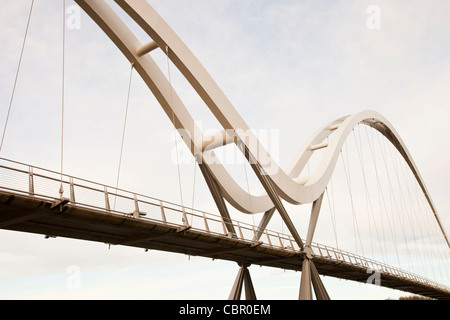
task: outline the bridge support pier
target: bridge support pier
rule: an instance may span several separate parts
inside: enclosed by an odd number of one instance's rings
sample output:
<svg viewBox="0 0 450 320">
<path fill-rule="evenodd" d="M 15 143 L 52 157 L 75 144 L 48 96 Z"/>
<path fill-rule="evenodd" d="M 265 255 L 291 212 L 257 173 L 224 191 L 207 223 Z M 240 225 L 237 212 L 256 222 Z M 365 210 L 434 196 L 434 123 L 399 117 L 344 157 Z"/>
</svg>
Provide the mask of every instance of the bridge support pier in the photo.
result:
<svg viewBox="0 0 450 320">
<path fill-rule="evenodd" d="M 305 257 L 303 261 L 302 270 L 301 283 L 300 285 L 299 300 L 313 300 L 312 289 L 313 288 L 317 300 L 331 300 L 321 280 L 318 272 L 311 258 Z"/>
<path fill-rule="evenodd" d="M 243 285 L 245 287 L 245 294 L 246 300 L 257 300 L 255 292 L 250 275 L 248 268 L 251 265 L 245 264 L 240 264 L 240 268 L 233 286 L 229 296 L 229 300 L 240 300 Z"/>
<path fill-rule="evenodd" d="M 303 256 L 302 272 L 299 296 L 299 300 L 312 300 L 313 296 L 311 291 L 313 286 L 317 300 L 331 300 L 321 280 L 313 261 L 313 252 L 311 246 L 312 240 L 317 223 L 320 210 L 323 198 L 323 193 L 313 204 L 311 211 L 311 216 L 308 228 L 308 232 L 304 249 L 303 250 L 304 258 Z"/>
</svg>

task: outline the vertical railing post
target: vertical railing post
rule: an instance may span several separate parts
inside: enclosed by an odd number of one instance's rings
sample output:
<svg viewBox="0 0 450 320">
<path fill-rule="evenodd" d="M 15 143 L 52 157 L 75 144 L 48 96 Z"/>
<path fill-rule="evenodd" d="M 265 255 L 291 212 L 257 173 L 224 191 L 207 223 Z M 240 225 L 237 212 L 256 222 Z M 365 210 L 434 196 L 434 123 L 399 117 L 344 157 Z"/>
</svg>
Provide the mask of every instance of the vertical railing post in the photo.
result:
<svg viewBox="0 0 450 320">
<path fill-rule="evenodd" d="M 254 236 L 253 239 L 258 240 L 258 234 L 256 230 L 255 231 L 255 227 L 256 226 L 252 225 L 252 228 Z"/>
<path fill-rule="evenodd" d="M 34 180 L 33 169 L 30 165 L 29 170 L 29 193 L 30 195 L 34 195 L 35 194 L 34 189 Z"/>
<path fill-rule="evenodd" d="M 243 234 L 242 229 L 239 222 L 237 222 L 237 224 L 239 232 L 241 239 L 244 239 L 244 235 Z"/>
<path fill-rule="evenodd" d="M 223 229 L 224 235 L 228 235 L 228 231 L 227 231 L 226 227 L 223 216 L 221 220 L 221 221 Z"/>
<path fill-rule="evenodd" d="M 133 217 L 135 218 L 139 218 L 140 216 L 139 204 L 138 203 L 137 196 L 138 195 L 134 194 L 134 204 L 135 210 L 133 212 Z"/>
<path fill-rule="evenodd" d="M 210 230 L 208 225 L 206 216 L 204 212 L 203 213 L 203 218 L 205 226 L 205 228 L 208 233 L 210 233 Z"/>
<path fill-rule="evenodd" d="M 272 243 L 270 239 L 269 234 L 267 230 L 267 228 L 265 231 L 269 245 L 272 247 Z"/>
<path fill-rule="evenodd" d="M 191 226 L 189 224 L 189 223 L 186 212 L 184 207 L 182 207 L 182 216 L 183 214 L 182 220 L 183 224 L 187 227 Z"/>
<path fill-rule="evenodd" d="M 284 245 L 280 236 L 279 232 L 277 232 L 278 237 L 280 244 L 281 248 L 284 248 Z"/>
<path fill-rule="evenodd" d="M 108 187 L 104 186 L 104 191 L 105 203 L 105 207 L 106 211 L 110 212 L 111 211 L 110 206 L 108 193 L 107 188 Z"/>
<path fill-rule="evenodd" d="M 160 201 L 160 205 L 161 215 L 162 221 L 165 223 L 167 223 L 166 214 L 165 216 L 164 207 L 162 201 Z"/>
<path fill-rule="evenodd" d="M 69 178 L 70 188 L 70 201 L 73 203 L 75 203 L 75 193 L 74 188 L 73 177 L 71 177 Z"/>
<path fill-rule="evenodd" d="M 288 238 L 293 252 L 294 251 L 295 253 L 295 248 L 291 238 L 289 235 Z"/>
</svg>

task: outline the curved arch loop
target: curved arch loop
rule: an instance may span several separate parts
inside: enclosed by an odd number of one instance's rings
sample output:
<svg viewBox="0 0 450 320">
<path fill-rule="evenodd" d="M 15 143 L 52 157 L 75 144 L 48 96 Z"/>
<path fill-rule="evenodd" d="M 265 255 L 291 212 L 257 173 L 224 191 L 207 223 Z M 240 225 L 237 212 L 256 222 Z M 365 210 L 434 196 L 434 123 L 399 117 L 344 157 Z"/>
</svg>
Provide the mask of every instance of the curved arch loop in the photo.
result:
<svg viewBox="0 0 450 320">
<path fill-rule="evenodd" d="M 292 160 L 286 170 L 281 169 L 272 159 L 234 107 L 213 79 L 186 45 L 150 5 L 146 1 L 136 0 L 116 0 L 115 2 L 146 32 L 153 42 L 148 44 L 142 44 L 122 20 L 104 0 L 75 0 L 84 10 L 104 31 L 134 66 L 136 70 L 152 92 L 176 128 L 183 131 L 183 139 L 198 162 L 202 161 L 209 169 L 218 184 L 225 199 L 243 213 L 258 213 L 270 210 L 274 205 L 267 194 L 258 195 L 250 194 L 234 180 L 211 150 L 205 150 L 202 132 L 169 82 L 149 54 L 142 54 L 159 47 L 163 51 L 193 87 L 226 132 L 233 132 L 234 143 L 249 155 L 248 159 L 254 159 L 271 180 L 279 196 L 286 201 L 293 204 L 312 203 L 321 196 L 330 180 L 343 144 L 353 128 L 359 124 L 364 124 L 372 127 L 384 135 L 395 147 L 405 160 L 420 186 L 434 214 L 445 237 L 445 233 L 440 222 L 434 205 L 416 166 L 404 143 L 389 121 L 377 112 L 368 110 L 338 119 L 323 127 L 310 137 Z M 326 149 L 319 166 L 311 176 L 299 178 L 301 173 L 315 149 L 320 144 Z M 324 144 L 324 139 L 328 139 L 328 143 Z"/>
</svg>

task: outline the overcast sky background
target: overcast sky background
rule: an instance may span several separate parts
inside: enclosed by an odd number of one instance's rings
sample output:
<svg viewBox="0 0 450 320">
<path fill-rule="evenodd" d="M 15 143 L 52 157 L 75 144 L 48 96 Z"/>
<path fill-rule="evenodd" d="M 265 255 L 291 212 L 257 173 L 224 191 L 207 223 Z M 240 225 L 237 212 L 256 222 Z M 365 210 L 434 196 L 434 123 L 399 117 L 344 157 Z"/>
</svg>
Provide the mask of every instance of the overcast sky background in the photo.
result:
<svg viewBox="0 0 450 320">
<path fill-rule="evenodd" d="M 414 159 L 431 194 L 446 230 L 450 230 L 450 185 L 448 117 L 450 113 L 450 3 L 443 0 L 423 1 L 297 1 L 152 0 L 148 1 L 169 24 L 200 60 L 250 126 L 256 130 L 279 130 L 279 164 L 284 167 L 307 138 L 323 125 L 339 117 L 366 109 L 376 110 L 389 119 L 401 136 Z M 136 249 L 60 238 L 46 240 L 43 236 L 0 231 L 0 298 L 49 299 L 97 298 L 102 299 L 227 299 L 238 269 L 234 263 Z M 66 30 L 66 47 L 64 169 L 66 173 L 109 185 L 115 185 L 116 180 L 130 65 L 120 52 L 94 23 L 82 12 L 79 29 Z M 54 1 L 36 0 L 5 142 L 0 156 L 59 171 L 60 154 L 62 6 Z M 120 185 L 124 188 L 179 203 L 177 165 L 172 161 L 173 129 L 169 120 L 140 79 L 134 74 L 132 85 Z M 31 1 L 2 0 L 0 4 L 0 126 L 2 130 L 8 106 Z M 252 266 L 251 271 L 258 299 L 297 299 L 301 273 Z M 382 299 L 403 295 L 398 292 L 327 278 L 325 283 L 333 299 Z M 198 171 L 194 193 L 195 207 L 215 211 L 214 205 Z M 185 164 L 181 166 L 184 199 L 187 206 L 192 203 L 194 166 Z M 201 103 L 190 91 L 184 91 L 179 94 L 196 115 L 203 115 Z M 371 30 L 366 24 L 372 15 L 366 11 L 372 4 L 380 8 L 380 29 Z M 73 291 L 67 286 L 72 265 L 81 271 L 81 287 Z M 215 121 L 204 119 L 203 125 L 208 129 Z M 156 55 L 164 73 L 164 57 Z M 183 85 L 182 80 L 174 75 L 174 85 Z M 68 0 L 67 7 L 75 4 Z"/>
</svg>

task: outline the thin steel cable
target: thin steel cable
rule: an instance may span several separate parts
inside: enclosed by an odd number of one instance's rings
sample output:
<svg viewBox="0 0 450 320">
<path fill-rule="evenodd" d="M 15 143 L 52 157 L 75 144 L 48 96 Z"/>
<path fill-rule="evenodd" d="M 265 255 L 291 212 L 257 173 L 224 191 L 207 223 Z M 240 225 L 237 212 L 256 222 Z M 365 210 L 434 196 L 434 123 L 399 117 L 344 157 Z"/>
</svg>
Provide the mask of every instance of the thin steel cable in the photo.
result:
<svg viewBox="0 0 450 320">
<path fill-rule="evenodd" d="M 414 265 L 408 243 L 406 231 L 405 227 L 404 216 L 401 211 L 400 207 L 398 203 L 399 202 L 396 198 L 396 194 L 399 194 L 399 196 L 402 196 L 401 190 L 395 192 L 391 179 L 391 175 L 392 176 L 390 172 L 385 149 L 381 144 L 379 135 L 377 135 L 377 139 L 378 143 L 381 153 L 386 173 L 388 184 L 391 203 L 391 210 L 394 211 L 394 207 L 397 214 L 392 216 L 392 221 L 394 225 L 394 233 L 396 229 L 395 227 L 395 215 L 398 218 L 400 225 L 400 231 L 403 236 L 405 244 L 406 252 L 407 260 L 408 258 L 410 264 L 413 268 L 414 273 L 415 272 Z M 395 238 L 397 239 L 397 234 L 395 234 Z"/>
<path fill-rule="evenodd" d="M 0 153 L 1 151 L 3 146 L 4 140 L 5 137 L 11 110 L 15 93 L 18 77 L 20 70 L 21 65 L 25 46 L 28 33 L 32 14 L 34 4 L 34 0 L 32 0 L 28 17 L 27 22 L 25 33 L 23 41 L 19 60 L 18 65 L 16 72 L 13 88 L 11 96 L 7 114 L 0 144 Z"/>
<path fill-rule="evenodd" d="M 437 229 L 437 235 L 439 235 L 442 242 L 443 246 L 437 246 L 438 250 L 442 257 L 435 257 L 436 261 L 441 261 L 445 263 L 447 260 L 447 267 L 449 261 L 445 253 L 450 254 L 450 250 L 448 248 L 442 229 L 438 227 L 436 221 L 431 219 L 434 223 L 433 224 Z M 420 234 L 422 241 L 422 245 L 424 245 L 424 241 L 426 238 L 423 232 L 427 225 L 428 224 L 419 221 L 418 216 L 424 218 L 425 214 L 420 215 L 420 208 L 418 205 L 418 209 L 414 211 L 418 223 Z M 417 182 L 412 179 L 411 175 L 409 175 L 410 179 L 408 180 L 412 190 L 416 190 L 417 195 L 416 199 L 420 197 L 424 202 L 425 198 L 423 192 L 419 191 Z M 447 276 L 447 281 L 450 281 L 449 268 L 444 266 L 444 271 Z M 429 209 L 425 213 L 431 213 L 429 204 L 426 204 L 424 208 Z M 408 168 L 406 167 L 406 163 L 403 163 L 403 170 L 408 172 Z M 425 253 L 429 254 L 429 250 L 425 249 Z M 442 275 L 442 268 L 439 268 L 439 271 Z M 447 250 L 442 254 L 442 250 Z M 408 186 L 408 192 L 410 189 Z M 414 202 L 411 200 L 412 204 Z M 428 259 L 431 261 L 431 258 Z M 426 219 L 427 221 L 430 219 Z"/>
<path fill-rule="evenodd" d="M 179 190 L 180 196 L 181 206 L 184 207 L 183 200 L 183 196 L 181 180 L 180 165 L 179 163 L 178 148 L 176 130 L 175 113 L 174 115 L 173 106 L 173 93 L 171 77 L 170 69 L 169 48 L 170 47 L 166 46 L 167 68 L 168 78 L 169 82 L 170 98 L 171 99 L 170 103 L 170 107 L 172 111 L 172 120 L 174 131 L 174 136 L 176 152 L 177 168 L 178 176 Z"/>
<path fill-rule="evenodd" d="M 365 163 L 364 158 L 364 153 L 362 140 L 361 133 L 361 127 L 358 127 L 359 144 L 361 149 L 360 156 L 360 164 L 363 172 L 364 180 L 365 187 L 366 199 L 368 202 L 370 209 L 370 217 L 368 212 L 368 216 L 369 223 L 370 225 L 370 218 L 372 218 L 375 229 L 375 231 L 377 238 L 383 262 L 386 263 L 385 254 L 383 250 L 382 242 L 379 234 L 378 229 L 377 223 L 375 218 L 374 211 L 371 198 L 370 199 L 370 194 L 368 186 L 366 174 L 366 170 L 364 164 Z M 370 143 L 370 140 L 366 142 Z"/>
<path fill-rule="evenodd" d="M 425 221 L 424 225 L 426 226 L 427 231 L 427 235 L 429 244 L 429 248 L 424 247 L 426 251 L 433 250 L 437 247 L 436 239 L 436 231 L 438 227 L 438 226 L 435 219 L 433 219 L 431 215 L 426 216 L 425 214 L 429 213 L 430 207 L 425 198 L 426 197 L 420 197 L 422 204 L 422 209 L 424 213 L 422 215 Z M 429 260 L 428 263 L 432 273 L 435 278 L 434 269 L 431 264 L 431 260 Z M 419 192 L 421 191 L 416 191 Z M 424 245 L 425 247 L 425 242 Z"/>
<path fill-rule="evenodd" d="M 197 162 L 195 158 L 194 159 L 194 168 L 193 185 L 192 199 L 191 212 L 192 212 L 191 219 L 191 225 L 193 225 L 194 211 L 195 192 L 196 182 L 196 176 Z"/>
<path fill-rule="evenodd" d="M 432 233 L 433 233 L 430 224 L 430 220 L 431 218 L 426 216 L 425 214 L 421 214 L 419 215 L 423 221 L 421 225 L 422 225 L 422 230 L 423 228 L 426 233 L 426 239 L 422 239 L 422 246 L 423 244 L 425 251 L 429 250 L 424 246 L 426 245 L 425 240 L 427 241 L 431 249 L 435 245 L 431 237 Z M 419 211 L 422 212 L 427 213 L 430 208 L 430 207 L 424 196 L 415 196 L 418 205 Z M 423 195 L 418 184 L 416 182 L 413 186 L 416 194 Z"/>
<path fill-rule="evenodd" d="M 373 135 L 371 132 L 371 139 L 368 134 L 367 127 L 365 127 L 365 131 L 371 155 L 372 161 L 374 166 L 377 184 L 378 198 L 380 205 L 380 215 L 382 228 L 384 248 L 387 256 L 386 238 L 384 222 L 383 215 L 383 206 L 384 208 L 384 212 L 387 212 L 386 203 L 382 189 L 378 170 L 376 162 L 375 152 L 374 151 L 375 145 L 373 141 Z M 394 248 L 397 253 L 397 245 L 394 239 Z M 390 226 L 389 220 L 388 223 L 391 233 L 392 238 L 392 229 Z M 401 265 L 399 258 L 398 260 L 400 267 Z M 398 252 L 396 257 L 398 258 Z"/>
<path fill-rule="evenodd" d="M 334 235 L 335 240 L 336 244 L 336 248 L 339 248 L 338 243 L 336 228 L 336 222 L 335 222 L 333 210 L 332 210 L 329 196 L 328 185 L 326 188 L 326 193 L 328 205 L 331 217 L 332 224 Z"/>
<path fill-rule="evenodd" d="M 130 96 L 132 80 L 133 71 L 134 67 L 134 63 L 131 63 L 129 79 L 128 88 L 125 111 L 123 128 L 122 133 L 121 145 L 120 152 L 118 168 L 117 176 L 116 181 L 116 195 L 114 199 L 114 204 L 113 209 L 115 210 L 116 209 L 116 205 L 117 193 L 119 183 L 121 167 L 123 152 L 124 143 L 126 130 L 127 121 L 129 105 Z"/>
<path fill-rule="evenodd" d="M 380 189 L 383 196 L 383 203 L 385 211 L 384 211 L 392 239 L 395 249 L 397 260 L 401 269 L 402 265 L 400 258 L 398 247 L 397 236 L 394 229 L 395 225 L 393 226 L 391 222 L 390 216 L 391 216 L 388 211 L 386 203 L 386 200 L 383 194 L 382 189 Z M 389 190 L 388 189 L 388 193 L 391 210 L 391 214 L 394 210 L 393 211 L 392 193 L 394 192 L 389 192 Z M 372 130 L 371 139 L 371 141 L 375 151 L 376 147 L 374 140 L 374 131 L 376 135 L 376 131 Z M 379 172 L 377 168 L 377 180 L 379 176 Z M 380 152 L 377 154 L 382 154 L 382 151 L 380 147 Z M 388 182 L 390 182 L 389 178 L 389 174 L 387 177 Z M 377 137 L 378 139 L 378 134 Z M 375 162 L 375 157 L 374 160 Z M 380 170 L 381 172 L 381 167 Z"/>
<path fill-rule="evenodd" d="M 420 226 L 427 229 L 428 239 L 430 247 L 427 249 L 423 240 L 421 244 L 425 247 L 425 251 L 427 255 L 427 261 L 432 274 L 435 279 L 437 279 L 435 272 L 435 266 L 436 261 L 445 261 L 445 257 L 443 258 L 438 256 L 441 246 L 435 241 L 438 240 L 438 236 L 442 234 L 442 230 L 438 226 L 435 220 L 431 218 L 432 216 L 427 214 L 430 213 L 430 207 L 422 193 L 416 189 L 416 193 L 420 196 L 415 197 L 422 199 L 423 207 L 423 212 L 420 216 L 425 220 L 424 223 L 421 223 Z M 443 276 L 441 268 L 438 268 L 438 271 L 440 274 L 442 278 Z"/>
<path fill-rule="evenodd" d="M 353 197 L 351 185 L 350 167 L 348 153 L 348 148 L 346 147 L 345 149 L 347 161 L 347 165 L 345 162 L 343 157 L 342 150 L 341 151 L 341 157 L 344 165 L 343 165 L 347 183 L 347 187 L 348 187 L 352 210 L 354 233 L 356 249 L 356 251 L 358 246 L 357 244 L 356 237 L 358 236 L 359 241 L 360 243 L 362 255 L 365 256 L 360 233 L 358 223 Z"/>
<path fill-rule="evenodd" d="M 330 178 L 330 181 L 325 190 L 326 192 L 327 200 L 330 213 L 334 235 L 335 240 L 336 244 L 336 248 L 339 248 L 338 241 L 337 231 L 337 227 L 335 213 L 335 203 L 334 198 L 333 179 L 333 174 Z M 331 188 L 332 196 L 333 207 L 332 208 L 331 203 L 329 195 L 330 192 L 328 186 L 332 187 Z M 329 144 L 329 137 L 327 137 L 327 141 Z"/>
<path fill-rule="evenodd" d="M 413 212 L 416 222 L 415 226 L 418 226 L 418 230 L 420 234 L 420 242 L 416 240 L 417 242 L 416 247 L 418 247 L 419 243 L 423 244 L 423 240 L 425 239 L 423 232 L 423 225 L 419 220 L 418 215 L 418 211 L 420 211 L 420 209 L 416 208 L 415 201 L 413 200 L 414 198 L 411 191 L 412 187 L 410 188 L 411 183 L 408 177 L 407 173 L 409 173 L 409 171 L 405 169 L 406 162 L 404 162 L 400 164 L 403 174 L 409 198 L 409 202 Z M 426 269 L 424 264 L 423 259 L 420 259 L 422 265 L 422 269 L 424 272 L 425 275 L 426 273 Z M 428 252 L 426 249 L 425 251 L 428 256 Z"/>
<path fill-rule="evenodd" d="M 249 199 L 250 205 L 251 207 L 251 200 L 250 187 L 249 183 L 248 176 L 245 164 L 245 162 L 243 162 L 243 164 L 245 175 L 247 186 L 247 191 L 249 195 Z M 253 226 L 255 226 L 255 221 L 254 214 L 250 215 L 252 216 Z"/>
<path fill-rule="evenodd" d="M 63 187 L 63 174 L 64 152 L 64 126 L 65 92 L 65 56 L 66 28 L 65 24 L 66 8 L 66 2 L 67 1 L 63 0 L 63 13 L 62 18 L 63 22 L 62 29 L 62 82 L 61 105 L 61 137 L 60 172 L 61 175 L 60 180 L 60 189 L 59 193 L 62 198 L 64 192 Z"/>
<path fill-rule="evenodd" d="M 367 188 L 367 181 L 363 163 L 362 149 L 361 151 L 357 141 L 355 132 L 353 130 L 353 136 L 355 143 L 362 172 L 364 183 L 364 187 L 366 203 L 367 217 L 368 215 L 369 231 L 370 242 L 371 244 L 372 256 L 374 256 L 374 248 L 372 236 L 372 230 L 369 213 L 372 209 L 370 198 Z M 360 133 L 360 130 L 357 131 Z"/>
<path fill-rule="evenodd" d="M 330 182 L 331 189 L 332 195 L 331 202 L 333 210 L 334 222 L 333 220 L 335 231 L 336 229 L 336 244 L 338 249 L 339 249 L 339 245 L 337 241 L 338 237 L 337 230 L 337 218 L 336 211 L 335 194 L 333 181 L 333 177 L 331 177 Z"/>
<path fill-rule="evenodd" d="M 390 159 L 393 165 L 395 173 L 396 173 L 398 188 L 400 195 L 401 200 L 400 204 L 403 209 L 403 215 L 405 215 L 409 224 L 411 232 L 410 236 L 412 235 L 413 241 L 414 239 L 413 245 L 411 250 L 415 250 L 415 254 L 420 258 L 419 249 L 417 245 L 418 241 L 412 220 L 410 211 L 408 206 L 408 202 L 404 194 L 404 190 L 407 185 L 403 185 L 400 180 L 400 171 L 404 177 L 404 171 L 400 170 L 400 166 L 398 157 L 394 157 L 394 155 L 392 152 L 391 147 L 387 146 L 387 141 L 383 140 L 384 144 L 384 148 L 387 149 L 387 153 L 389 153 Z M 419 262 L 423 263 L 423 259 L 419 259 L 421 261 Z M 414 268 L 415 264 L 413 262 L 412 267 Z M 409 188 L 407 191 L 409 192 Z"/>
</svg>

